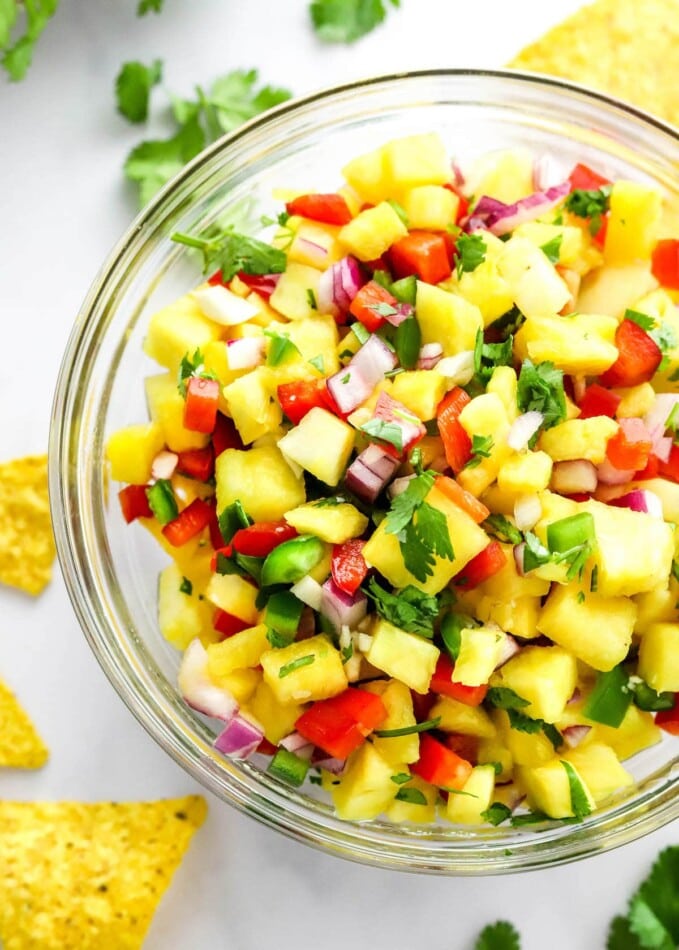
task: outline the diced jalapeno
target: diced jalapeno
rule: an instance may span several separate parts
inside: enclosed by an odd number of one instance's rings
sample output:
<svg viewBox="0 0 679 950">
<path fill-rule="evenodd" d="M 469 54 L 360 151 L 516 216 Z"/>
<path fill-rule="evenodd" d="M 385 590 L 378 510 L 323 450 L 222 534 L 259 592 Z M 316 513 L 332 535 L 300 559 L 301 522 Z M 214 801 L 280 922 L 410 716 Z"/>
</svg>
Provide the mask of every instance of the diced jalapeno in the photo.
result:
<svg viewBox="0 0 679 950">
<path fill-rule="evenodd" d="M 177 518 L 179 512 L 177 503 L 171 483 L 167 480 L 161 479 L 147 489 L 146 493 L 149 505 L 155 517 L 161 525 L 165 525 Z"/>
<path fill-rule="evenodd" d="M 325 545 L 321 540 L 311 535 L 304 535 L 283 543 L 278 546 L 268 555 L 263 564 L 261 576 L 261 583 L 263 587 L 267 587 L 278 584 L 295 583 L 310 572 L 321 560 L 325 553 Z"/>
</svg>

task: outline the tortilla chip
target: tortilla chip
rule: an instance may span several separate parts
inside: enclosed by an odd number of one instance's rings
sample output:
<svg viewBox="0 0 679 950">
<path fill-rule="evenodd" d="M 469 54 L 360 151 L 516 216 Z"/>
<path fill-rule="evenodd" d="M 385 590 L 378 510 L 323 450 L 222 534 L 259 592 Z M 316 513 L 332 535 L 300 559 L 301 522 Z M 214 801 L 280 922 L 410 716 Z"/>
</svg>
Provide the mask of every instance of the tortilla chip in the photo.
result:
<svg viewBox="0 0 679 950">
<path fill-rule="evenodd" d="M 140 948 L 157 906 L 195 832 L 206 816 L 206 803 L 201 796 L 144 803 L 54 803 L 0 802 L 0 939 L 4 950 L 131 950 Z"/>
<path fill-rule="evenodd" d="M 16 768 L 34 769 L 42 767 L 48 759 L 48 750 L 28 716 L 14 695 L 4 683 L 0 680 L 0 766 Z"/>
<path fill-rule="evenodd" d="M 49 508 L 47 480 L 47 456 L 36 456 L 11 461 L 0 465 L 0 582 L 16 587 L 33 595 L 39 594 L 51 579 L 51 569 L 55 556 L 55 552 Z"/>
<path fill-rule="evenodd" d="M 599 0 L 583 8 L 523 51 L 510 63 L 511 67 L 560 76 L 588 85 L 634 104 L 679 126 L 679 0 Z"/>
</svg>

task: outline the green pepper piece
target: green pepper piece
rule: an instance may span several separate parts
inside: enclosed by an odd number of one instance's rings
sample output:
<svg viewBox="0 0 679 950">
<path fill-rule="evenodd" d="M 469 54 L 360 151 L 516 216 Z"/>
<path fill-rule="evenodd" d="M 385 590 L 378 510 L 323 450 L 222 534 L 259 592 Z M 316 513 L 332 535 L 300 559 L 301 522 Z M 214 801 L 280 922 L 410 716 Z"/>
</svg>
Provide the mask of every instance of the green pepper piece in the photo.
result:
<svg viewBox="0 0 679 950">
<path fill-rule="evenodd" d="M 441 623 L 440 632 L 445 647 L 450 657 L 454 662 L 457 658 L 459 653 L 461 641 L 461 630 L 465 628 L 477 627 L 477 623 L 468 615 L 451 612 L 444 616 Z"/>
<path fill-rule="evenodd" d="M 269 629 L 267 636 L 274 647 L 284 647 L 293 642 L 295 638 L 304 606 L 302 602 L 289 591 L 280 591 L 272 594 L 268 601 L 264 621 Z"/>
<path fill-rule="evenodd" d="M 240 501 L 236 500 L 225 508 L 218 516 L 219 529 L 225 544 L 229 544 L 235 534 L 239 529 L 248 527 L 251 522 Z"/>
<path fill-rule="evenodd" d="M 417 282 L 415 276 L 408 276 L 392 283 L 389 289 L 393 295 L 399 302 L 408 304 L 415 306 L 416 302 Z"/>
<path fill-rule="evenodd" d="M 389 272 L 385 270 L 379 269 L 374 271 L 372 278 L 373 281 L 386 290 L 391 292 L 391 276 Z"/>
<path fill-rule="evenodd" d="M 649 685 L 642 681 L 633 685 L 633 699 L 634 703 L 639 709 L 650 712 L 655 712 L 672 709 L 675 701 L 674 693 L 665 691 L 663 692 L 657 692 L 653 689 Z"/>
<path fill-rule="evenodd" d="M 557 553 L 565 553 L 586 543 L 592 543 L 596 540 L 594 520 L 592 515 L 588 511 L 553 522 L 547 526 L 547 542 L 550 552 Z"/>
<path fill-rule="evenodd" d="M 325 553 L 325 544 L 318 538 L 311 535 L 303 535 L 278 545 L 266 558 L 262 567 L 261 584 L 265 588 L 277 584 L 294 583 L 306 576 L 321 560 Z"/>
<path fill-rule="evenodd" d="M 596 683 L 584 706 L 583 713 L 589 719 L 616 728 L 621 724 L 632 700 L 632 694 L 628 687 L 628 675 L 620 664 L 607 672 L 598 673 Z"/>
<path fill-rule="evenodd" d="M 303 783 L 306 777 L 309 767 L 309 762 L 281 747 L 279 747 L 268 767 L 268 772 L 296 787 L 300 787 Z"/>
<path fill-rule="evenodd" d="M 395 348 L 401 365 L 405 370 L 412 369 L 416 366 L 419 355 L 421 344 L 421 333 L 419 325 L 415 317 L 413 316 L 407 318 L 400 323 L 396 330 L 395 339 Z"/>
<path fill-rule="evenodd" d="M 155 517 L 161 525 L 165 525 L 177 518 L 178 514 L 178 506 L 171 483 L 167 480 L 161 479 L 147 489 L 146 493 L 149 505 Z"/>
</svg>

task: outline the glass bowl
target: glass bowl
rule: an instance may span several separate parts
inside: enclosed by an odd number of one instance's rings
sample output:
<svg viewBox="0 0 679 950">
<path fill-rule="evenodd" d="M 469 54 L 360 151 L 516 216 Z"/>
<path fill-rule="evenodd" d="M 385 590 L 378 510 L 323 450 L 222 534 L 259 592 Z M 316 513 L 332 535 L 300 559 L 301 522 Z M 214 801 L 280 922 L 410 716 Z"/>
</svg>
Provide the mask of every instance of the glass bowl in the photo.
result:
<svg viewBox="0 0 679 950">
<path fill-rule="evenodd" d="M 142 378 L 155 368 L 141 350 L 146 327 L 152 313 L 196 284 L 200 277 L 195 257 L 168 238 L 173 231 L 202 229 L 226 212 L 238 218 L 240 228 L 256 234 L 262 214 L 276 213 L 271 191 L 277 187 L 326 190 L 336 188 L 341 167 L 350 158 L 397 136 L 436 129 L 458 159 L 521 144 L 552 156 L 566 170 L 580 160 L 611 175 L 656 182 L 671 203 L 679 204 L 679 133 L 668 126 L 614 100 L 561 81 L 511 72 L 441 70 L 378 78 L 326 91 L 282 106 L 217 142 L 193 161 L 141 213 L 104 264 L 81 309 L 64 356 L 54 402 L 50 448 L 50 492 L 58 552 L 70 597 L 89 643 L 115 689 L 149 733 L 188 772 L 224 801 L 291 837 L 346 858 L 388 868 L 452 874 L 500 873 L 558 864 L 620 845 L 658 828 L 679 815 L 679 760 L 670 738 L 637 756 L 629 765 L 637 783 L 580 824 L 551 822 L 517 829 L 398 825 L 382 821 L 355 822 L 338 820 L 316 789 L 293 790 L 265 772 L 265 761 L 230 762 L 212 749 L 213 729 L 183 704 L 175 684 L 179 655 L 160 635 L 156 617 L 156 579 L 165 557 L 145 530 L 123 523 L 115 491 L 108 484 L 103 450 L 110 432 L 146 417 Z"/>
</svg>

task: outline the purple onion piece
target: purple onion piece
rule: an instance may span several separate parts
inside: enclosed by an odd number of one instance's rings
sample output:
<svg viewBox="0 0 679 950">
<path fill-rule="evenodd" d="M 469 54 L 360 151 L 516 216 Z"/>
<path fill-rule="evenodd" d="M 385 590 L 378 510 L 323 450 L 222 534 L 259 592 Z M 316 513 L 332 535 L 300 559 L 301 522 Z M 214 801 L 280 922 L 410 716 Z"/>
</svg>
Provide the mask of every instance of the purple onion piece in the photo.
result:
<svg viewBox="0 0 679 950">
<path fill-rule="evenodd" d="M 214 741 L 214 748 L 223 753 L 237 759 L 246 759 L 254 753 L 264 737 L 262 729 L 254 723 L 240 715 L 236 715 Z"/>
<path fill-rule="evenodd" d="M 207 670 L 208 659 L 206 650 L 197 638 L 189 644 L 182 657 L 178 674 L 178 687 L 185 702 L 193 709 L 205 715 L 229 722 L 238 713 L 238 704 L 232 695 L 226 690 L 218 687 L 210 681 Z"/>
<path fill-rule="evenodd" d="M 367 613 L 367 598 L 360 590 L 352 595 L 346 593 L 337 586 L 332 578 L 328 579 L 322 586 L 323 593 L 320 611 L 333 625 L 338 632 L 344 626 L 354 629 Z"/>
<path fill-rule="evenodd" d="M 374 389 L 375 384 L 365 378 L 360 368 L 351 363 L 327 379 L 327 388 L 341 412 L 345 414 L 349 414 L 368 398 Z"/>
</svg>

